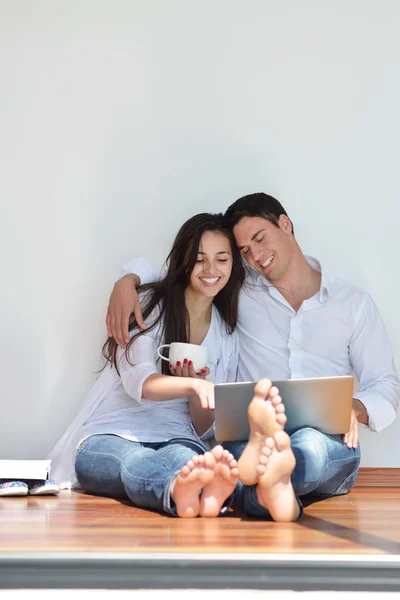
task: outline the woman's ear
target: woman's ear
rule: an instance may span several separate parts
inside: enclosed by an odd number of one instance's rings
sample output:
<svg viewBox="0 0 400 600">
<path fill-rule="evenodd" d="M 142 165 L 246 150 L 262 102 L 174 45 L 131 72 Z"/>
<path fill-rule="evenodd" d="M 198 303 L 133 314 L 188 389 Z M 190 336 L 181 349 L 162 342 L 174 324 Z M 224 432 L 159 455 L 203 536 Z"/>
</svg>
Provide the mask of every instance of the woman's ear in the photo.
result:
<svg viewBox="0 0 400 600">
<path fill-rule="evenodd" d="M 286 215 L 282 214 L 279 217 L 279 227 L 288 235 L 292 234 L 292 224 L 290 220 Z"/>
</svg>

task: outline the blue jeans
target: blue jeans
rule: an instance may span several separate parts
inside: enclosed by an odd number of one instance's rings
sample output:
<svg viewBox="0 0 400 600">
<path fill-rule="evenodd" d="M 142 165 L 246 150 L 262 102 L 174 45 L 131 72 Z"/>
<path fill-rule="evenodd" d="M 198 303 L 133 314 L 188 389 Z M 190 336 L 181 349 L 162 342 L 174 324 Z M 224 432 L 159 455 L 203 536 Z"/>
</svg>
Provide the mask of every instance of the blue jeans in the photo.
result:
<svg viewBox="0 0 400 600">
<path fill-rule="evenodd" d="M 86 491 L 93 494 L 115 498 L 122 498 L 127 497 L 136 505 L 143 508 L 156 510 L 176 516 L 176 508 L 170 496 L 171 483 L 182 467 L 195 455 L 203 454 L 205 449 L 194 441 L 185 439 L 174 439 L 167 442 L 155 443 L 142 443 L 130 441 L 112 434 L 97 434 L 89 437 L 81 443 L 76 454 L 75 467 L 78 482 Z"/>
<path fill-rule="evenodd" d="M 349 449 L 342 441 L 342 436 L 325 434 L 308 427 L 299 430 L 291 435 L 291 446 L 296 459 L 296 466 L 292 475 L 292 482 L 294 490 L 298 498 L 308 496 L 321 498 L 348 493 L 357 477 L 360 460 L 360 445 L 355 449 Z M 267 516 L 269 512 L 258 504 L 255 492 L 255 486 L 245 486 L 239 482 L 235 498 L 237 507 L 248 515 L 255 516 Z M 238 460 L 247 444 L 245 440 L 238 442 L 224 442 L 223 446 L 231 452 Z"/>
</svg>

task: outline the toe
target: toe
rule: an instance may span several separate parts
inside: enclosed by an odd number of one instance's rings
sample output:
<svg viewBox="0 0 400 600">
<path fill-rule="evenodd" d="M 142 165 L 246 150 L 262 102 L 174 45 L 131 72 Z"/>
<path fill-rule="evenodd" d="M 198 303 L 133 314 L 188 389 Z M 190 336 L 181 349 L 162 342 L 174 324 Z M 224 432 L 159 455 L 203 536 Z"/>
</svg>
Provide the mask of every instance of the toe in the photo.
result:
<svg viewBox="0 0 400 600">
<path fill-rule="evenodd" d="M 275 397 L 274 400 L 273 404 L 275 409 L 277 413 L 284 413 L 285 411 L 285 407 L 279 395 L 279 402 L 278 400 L 277 402 Z"/>
<path fill-rule="evenodd" d="M 273 438 L 272 437 L 268 437 L 265 441 L 264 447 L 266 447 L 272 450 L 275 448 L 275 442 Z"/>
<path fill-rule="evenodd" d="M 268 457 L 271 455 L 272 451 L 272 449 L 267 446 L 264 446 L 261 451 L 261 455 Z"/>
<path fill-rule="evenodd" d="M 275 386 L 273 386 L 270 388 L 269 395 L 274 402 L 278 396 L 279 399 L 280 398 L 279 393 L 279 391 L 277 387 Z"/>
<path fill-rule="evenodd" d="M 258 464 L 256 468 L 256 471 L 259 476 L 262 476 L 266 471 L 266 465 Z"/>
<path fill-rule="evenodd" d="M 197 455 L 192 458 L 193 466 L 199 467 L 203 466 L 205 461 L 204 456 L 205 455 Z"/>
<path fill-rule="evenodd" d="M 276 419 L 277 423 L 280 425 L 285 425 L 287 421 L 287 416 L 283 413 L 281 414 L 277 414 Z"/>
<path fill-rule="evenodd" d="M 204 461 L 204 466 L 207 468 L 211 469 L 215 467 L 216 461 L 212 453 L 211 452 L 207 452 L 203 455 Z"/>
<path fill-rule="evenodd" d="M 224 452 L 228 452 L 226 450 L 225 451 L 221 445 L 216 445 L 211 451 L 212 454 L 216 460 L 220 460 L 224 454 Z"/>
<path fill-rule="evenodd" d="M 281 430 L 275 431 L 274 438 L 277 450 L 281 451 L 285 450 L 290 447 L 290 438 L 287 433 Z"/>
<path fill-rule="evenodd" d="M 268 379 L 261 379 L 255 386 L 254 390 L 254 394 L 257 396 L 264 398 L 269 394 L 271 387 L 271 381 Z"/>
</svg>

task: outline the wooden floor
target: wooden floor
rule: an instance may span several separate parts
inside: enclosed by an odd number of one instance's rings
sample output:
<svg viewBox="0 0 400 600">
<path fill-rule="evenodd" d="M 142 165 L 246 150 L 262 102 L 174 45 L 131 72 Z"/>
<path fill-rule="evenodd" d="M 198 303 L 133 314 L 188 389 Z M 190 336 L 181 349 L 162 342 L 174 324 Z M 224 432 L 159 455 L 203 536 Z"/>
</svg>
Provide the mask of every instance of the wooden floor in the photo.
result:
<svg viewBox="0 0 400 600">
<path fill-rule="evenodd" d="M 304 517 L 300 522 L 287 524 L 248 518 L 233 512 L 221 518 L 184 520 L 134 508 L 128 501 L 118 501 L 75 492 L 63 492 L 57 497 L 0 498 L 0 588 L 52 588 L 169 589 L 180 588 L 332 590 L 359 590 L 400 591 L 400 469 L 363 469 L 355 486 L 348 495 L 317 502 L 306 507 Z"/>
<path fill-rule="evenodd" d="M 386 469 L 384 475 L 365 468 L 361 473 L 354 489 L 347 495 L 318 502 L 306 507 L 303 520 L 293 524 L 277 523 L 248 518 L 234 513 L 218 519 L 200 519 L 184 520 L 134 508 L 128 502 L 96 497 L 77 492 L 63 492 L 57 497 L 0 498 L 0 552 L 93 552 L 244 553 L 310 553 L 315 554 L 328 553 L 400 555 L 400 469 Z"/>
</svg>

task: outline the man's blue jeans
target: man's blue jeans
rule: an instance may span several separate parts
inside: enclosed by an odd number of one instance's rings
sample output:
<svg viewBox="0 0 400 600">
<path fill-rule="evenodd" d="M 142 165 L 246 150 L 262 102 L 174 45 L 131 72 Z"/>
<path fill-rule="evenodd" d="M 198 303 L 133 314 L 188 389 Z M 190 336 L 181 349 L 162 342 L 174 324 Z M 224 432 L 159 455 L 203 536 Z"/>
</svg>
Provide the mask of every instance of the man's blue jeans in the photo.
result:
<svg viewBox="0 0 400 600">
<path fill-rule="evenodd" d="M 195 455 L 203 454 L 205 449 L 192 440 L 182 439 L 176 439 L 160 443 L 142 443 L 130 441 L 112 434 L 91 435 L 81 443 L 76 454 L 75 466 L 76 474 L 79 484 L 88 492 L 93 494 L 116 498 L 128 497 L 137 506 L 176 515 L 175 506 L 170 496 L 171 483 L 182 467 Z"/>
<path fill-rule="evenodd" d="M 355 449 L 349 449 L 342 441 L 342 436 L 324 434 L 314 429 L 308 427 L 300 430 L 291 435 L 291 446 L 296 459 L 296 466 L 292 475 L 293 488 L 298 497 L 310 496 L 323 498 L 336 495 L 346 494 L 352 487 L 357 477 L 360 460 L 360 445 Z M 269 513 L 256 501 L 255 486 L 245 486 L 239 482 L 235 498 L 237 507 L 247 515 L 256 516 L 265 516 Z M 235 458 L 239 459 L 248 442 L 242 441 L 240 442 L 224 442 L 223 446 L 231 452 Z"/>
</svg>

